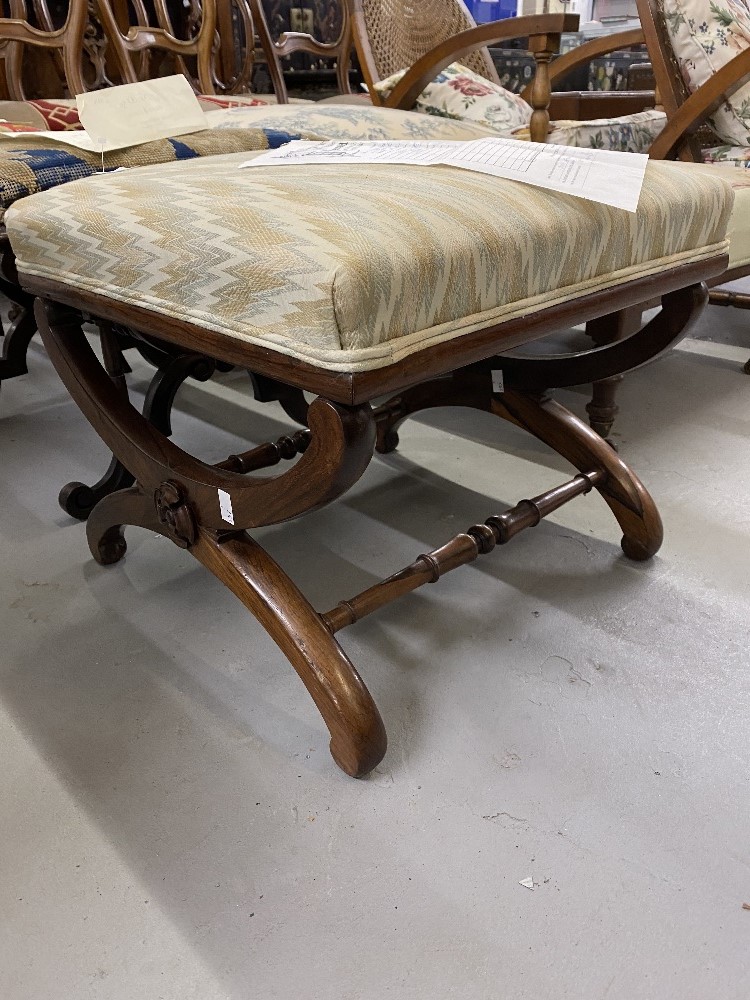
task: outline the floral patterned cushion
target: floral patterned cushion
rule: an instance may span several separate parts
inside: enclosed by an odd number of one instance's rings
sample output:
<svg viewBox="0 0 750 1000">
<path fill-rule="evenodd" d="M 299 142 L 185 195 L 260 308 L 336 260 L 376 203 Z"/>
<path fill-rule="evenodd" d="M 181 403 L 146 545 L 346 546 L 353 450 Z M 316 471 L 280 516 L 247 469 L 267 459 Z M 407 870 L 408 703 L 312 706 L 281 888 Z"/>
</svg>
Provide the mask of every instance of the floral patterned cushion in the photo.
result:
<svg viewBox="0 0 750 1000">
<path fill-rule="evenodd" d="M 666 116 L 662 111 L 649 110 L 620 117 L 585 121 L 561 120 L 551 122 L 546 142 L 554 144 L 640 153 L 647 152 L 649 148 L 666 124 Z M 528 125 L 512 132 L 513 138 L 530 140 Z"/>
<path fill-rule="evenodd" d="M 248 108 L 238 108 L 212 112 L 207 115 L 209 127 L 222 129 L 259 127 L 287 132 L 315 132 L 318 136 L 333 140 L 374 140 L 383 139 L 406 140 L 469 140 L 497 134 L 492 130 L 475 122 L 461 121 L 373 106 L 364 102 L 357 104 L 325 104 L 317 102 L 309 105 L 282 105 Z"/>
<path fill-rule="evenodd" d="M 750 169 L 750 146 L 719 146 L 701 150 L 703 161 L 706 163 L 728 163 L 736 167 Z"/>
<path fill-rule="evenodd" d="M 693 92 L 740 52 L 750 47 L 750 9 L 746 0 L 662 0 L 663 10 L 673 50 L 688 88 Z M 750 146 L 750 82 L 738 89 L 707 120 L 721 140 L 732 146 Z"/>
<path fill-rule="evenodd" d="M 472 121 L 504 134 L 529 122 L 532 111 L 530 105 L 519 96 L 488 80 L 458 63 L 453 63 L 441 72 L 417 98 L 415 110 L 425 113 L 453 119 Z M 388 97 L 407 70 L 402 70 L 376 84 L 375 89 L 383 98 Z"/>
</svg>

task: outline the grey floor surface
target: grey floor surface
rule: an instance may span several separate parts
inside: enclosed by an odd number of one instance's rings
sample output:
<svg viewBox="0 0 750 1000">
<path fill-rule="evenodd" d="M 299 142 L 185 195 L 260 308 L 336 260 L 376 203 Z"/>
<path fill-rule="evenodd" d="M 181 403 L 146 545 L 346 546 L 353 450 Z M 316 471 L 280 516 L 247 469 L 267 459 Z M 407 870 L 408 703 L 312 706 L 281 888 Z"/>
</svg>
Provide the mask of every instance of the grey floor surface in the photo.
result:
<svg viewBox="0 0 750 1000">
<path fill-rule="evenodd" d="M 1 1000 L 442 1000 L 746 1000 L 750 992 L 750 827 L 749 711 L 750 379 L 740 368 L 750 352 L 749 313 L 712 308 L 694 338 L 666 359 L 629 377 L 622 387 L 618 446 L 657 498 L 667 529 L 665 546 L 651 565 L 631 565 L 619 552 L 617 527 L 598 496 L 581 499 L 532 532 L 344 633 L 342 641 L 374 693 L 389 729 L 390 752 L 369 781 L 348 780 L 329 759 L 325 730 L 299 680 L 259 626 L 191 556 L 154 535 L 132 528 L 126 561 L 105 570 L 90 561 L 82 527 L 57 508 L 56 490 L 70 478 L 92 481 L 105 466 L 105 451 L 68 398 L 37 343 L 28 376 L 4 384 L 0 398 L 0 992 Z M 484 414 L 442 412 L 405 424 L 400 453 L 375 462 L 354 490 L 333 507 L 257 535 L 322 610 L 488 515 L 567 478 L 565 464 L 529 438 Z M 278 407 L 253 405 L 242 381 L 230 375 L 220 385 L 186 387 L 179 400 L 176 437 L 214 461 L 246 442 L 276 437 L 290 426 Z M 583 391 L 560 396 L 582 413 Z"/>
</svg>

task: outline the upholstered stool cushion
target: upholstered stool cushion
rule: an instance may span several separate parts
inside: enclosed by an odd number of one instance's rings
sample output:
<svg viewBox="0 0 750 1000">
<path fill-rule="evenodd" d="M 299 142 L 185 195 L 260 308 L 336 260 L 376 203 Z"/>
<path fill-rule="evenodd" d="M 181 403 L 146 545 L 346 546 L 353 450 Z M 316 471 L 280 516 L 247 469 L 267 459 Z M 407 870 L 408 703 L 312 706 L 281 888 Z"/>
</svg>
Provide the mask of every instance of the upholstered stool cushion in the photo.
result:
<svg viewBox="0 0 750 1000">
<path fill-rule="evenodd" d="M 735 199 L 727 234 L 730 241 L 729 252 L 729 269 L 750 265 L 750 170 L 728 162 L 711 164 L 691 165 L 692 170 L 703 172 L 707 175 L 718 177 L 730 184 L 734 191 Z"/>
<path fill-rule="evenodd" d="M 326 138 L 313 132 L 286 132 L 258 127 L 228 130 L 209 129 L 176 138 L 156 140 L 132 147 L 99 154 L 64 145 L 44 136 L 18 136 L 0 141 L 0 223 L 7 208 L 20 198 L 98 173 L 175 161 L 184 161 L 204 156 L 276 148 L 295 139 L 304 138 L 312 140 Z"/>
<path fill-rule="evenodd" d="M 88 178 L 17 202 L 5 218 L 20 270 L 162 315 L 199 324 L 232 338 L 267 347 L 330 370 L 361 371 L 385 366 L 434 344 L 689 261 L 697 261 L 721 251 L 733 200 L 730 186 L 705 169 L 667 162 L 649 164 L 637 214 L 449 167 L 354 166 L 273 166 L 238 169 L 248 154 L 236 154 Z"/>
</svg>

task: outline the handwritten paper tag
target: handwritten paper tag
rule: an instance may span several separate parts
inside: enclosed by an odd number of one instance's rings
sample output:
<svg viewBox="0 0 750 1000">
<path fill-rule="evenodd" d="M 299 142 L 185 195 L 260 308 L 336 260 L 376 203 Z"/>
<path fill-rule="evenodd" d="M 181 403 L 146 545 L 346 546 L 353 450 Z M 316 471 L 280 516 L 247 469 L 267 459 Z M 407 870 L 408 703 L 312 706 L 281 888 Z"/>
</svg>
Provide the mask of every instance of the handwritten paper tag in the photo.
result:
<svg viewBox="0 0 750 1000">
<path fill-rule="evenodd" d="M 187 79 L 181 75 L 167 77 L 109 88 L 79 95 L 76 99 L 80 120 L 87 134 L 92 150 L 104 152 L 136 145 L 157 139 L 176 136 L 201 130 L 207 127 L 204 113 Z M 67 142 L 89 148 L 88 141 L 80 142 L 77 137 Z"/>
</svg>

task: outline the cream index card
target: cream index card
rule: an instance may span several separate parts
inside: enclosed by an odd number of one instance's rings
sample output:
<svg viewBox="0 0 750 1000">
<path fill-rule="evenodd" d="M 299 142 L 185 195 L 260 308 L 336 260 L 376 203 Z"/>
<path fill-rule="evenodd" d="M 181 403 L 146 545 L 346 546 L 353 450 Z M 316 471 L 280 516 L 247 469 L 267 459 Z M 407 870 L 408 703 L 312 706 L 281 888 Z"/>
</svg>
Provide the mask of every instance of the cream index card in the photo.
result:
<svg viewBox="0 0 750 1000">
<path fill-rule="evenodd" d="M 201 130 L 207 127 L 205 115 L 187 79 L 181 75 L 167 77 L 85 93 L 76 98 L 80 119 L 88 138 L 66 135 L 62 142 L 93 151 L 104 152 L 136 145 L 157 139 L 171 137 Z"/>
<path fill-rule="evenodd" d="M 464 142 L 413 141 L 408 140 L 319 142 L 298 140 L 247 161 L 243 167 L 300 163 L 332 164 L 341 163 L 428 165 L 450 166 L 513 180 L 602 203 L 631 212 L 636 212 L 648 160 L 647 155 L 536 143 L 500 138 L 488 138 Z"/>
</svg>

